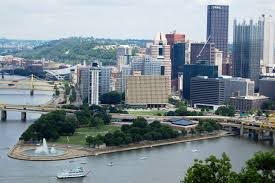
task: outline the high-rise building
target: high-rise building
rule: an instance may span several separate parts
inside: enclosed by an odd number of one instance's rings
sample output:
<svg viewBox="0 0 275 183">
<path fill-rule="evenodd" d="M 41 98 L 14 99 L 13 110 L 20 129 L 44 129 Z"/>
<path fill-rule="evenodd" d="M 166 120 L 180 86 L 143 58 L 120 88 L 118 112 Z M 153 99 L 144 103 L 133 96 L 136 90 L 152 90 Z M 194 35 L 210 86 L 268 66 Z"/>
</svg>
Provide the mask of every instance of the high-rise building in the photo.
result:
<svg viewBox="0 0 275 183">
<path fill-rule="evenodd" d="M 170 45 L 167 44 L 167 40 L 165 34 L 163 33 L 158 33 L 155 38 L 154 40 L 154 44 L 150 46 L 150 54 L 152 58 L 156 60 L 161 61 L 162 65 L 161 70 L 161 75 L 167 76 L 169 79 L 170 83 L 169 85 L 171 89 L 171 68 L 170 49 Z"/>
<path fill-rule="evenodd" d="M 205 62 L 205 64 L 214 65 L 215 61 L 215 44 L 213 43 L 191 43 L 191 60 L 190 58 L 191 63 L 189 64 L 200 64 L 201 62 Z"/>
<path fill-rule="evenodd" d="M 89 67 L 85 66 L 81 67 L 79 67 L 78 72 L 79 75 L 78 84 L 80 92 L 80 95 L 83 101 L 88 101 L 89 87 L 90 80 L 89 79 Z"/>
<path fill-rule="evenodd" d="M 172 54 L 172 59 L 171 57 L 172 63 L 172 80 L 176 79 L 178 78 L 178 74 L 179 72 L 183 72 L 183 67 L 185 63 L 185 43 L 180 43 L 180 42 L 178 43 L 174 43 L 172 46 L 172 50 L 171 48 Z"/>
<path fill-rule="evenodd" d="M 264 32 L 263 43 L 263 65 L 265 69 L 263 71 L 264 73 L 268 73 L 272 72 L 275 64 L 274 56 L 274 52 L 275 46 L 274 48 L 275 41 L 274 43 L 275 38 L 275 34 L 274 30 L 275 28 L 274 24 L 274 20 L 271 15 L 268 16 L 264 15 L 263 14 L 262 19 L 264 25 L 264 29 L 263 34 Z"/>
<path fill-rule="evenodd" d="M 178 43 L 184 43 L 185 41 L 185 36 L 184 34 L 180 34 L 175 32 L 167 34 L 166 33 L 167 44 L 172 46 L 173 44 Z"/>
<path fill-rule="evenodd" d="M 227 59 L 228 45 L 228 33 L 229 13 L 229 6 L 225 5 L 208 5 L 207 12 L 207 41 L 208 39 L 210 43 L 215 43 L 215 47 L 221 51 L 223 52 L 223 63 L 226 63 Z"/>
<path fill-rule="evenodd" d="M 249 78 L 255 82 L 255 87 L 258 88 L 258 83 L 260 72 L 260 61 L 262 57 L 263 30 L 263 21 L 259 20 L 255 25 L 251 19 L 248 25 L 245 21 L 238 25 L 236 19 L 234 22 L 233 54 L 233 58 L 232 62 L 233 66 L 233 76 L 238 77 Z"/>
<path fill-rule="evenodd" d="M 275 100 L 275 78 L 265 78 L 260 80 L 259 81 L 259 91 L 260 95 L 263 95 L 268 97 L 273 100 Z"/>
<path fill-rule="evenodd" d="M 111 91 L 112 91 L 111 84 L 111 79 L 112 73 L 115 69 L 115 67 L 111 66 L 103 66 L 101 67 L 100 84 L 100 95 L 102 95 Z"/>
<path fill-rule="evenodd" d="M 184 65 L 183 80 L 183 98 L 186 98 L 184 99 L 189 100 L 190 98 L 190 92 L 191 78 L 198 76 L 207 76 L 210 78 L 217 78 L 218 76 L 218 66 L 212 65 L 205 65 L 195 64 L 191 64 L 189 65 Z"/>
<path fill-rule="evenodd" d="M 99 88 L 100 76 L 100 68 L 99 63 L 93 62 L 89 68 L 89 82 L 90 80 L 89 86 L 88 103 L 90 105 L 97 105 L 99 104 L 100 86 Z"/>
</svg>

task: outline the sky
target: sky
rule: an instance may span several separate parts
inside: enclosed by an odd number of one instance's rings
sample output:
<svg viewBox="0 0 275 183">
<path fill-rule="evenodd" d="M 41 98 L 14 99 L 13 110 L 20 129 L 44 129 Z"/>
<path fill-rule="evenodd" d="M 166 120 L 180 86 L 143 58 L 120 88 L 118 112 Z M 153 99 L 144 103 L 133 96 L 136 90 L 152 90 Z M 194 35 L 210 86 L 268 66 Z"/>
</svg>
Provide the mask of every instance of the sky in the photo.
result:
<svg viewBox="0 0 275 183">
<path fill-rule="evenodd" d="M 56 39 L 74 36 L 79 36 L 103 38 L 118 38 L 125 39 L 129 38 L 148 39 L 153 39 L 157 32 L 169 33 L 175 30 L 179 33 L 185 33 L 188 39 L 198 41 L 204 41 L 206 37 L 207 4 L 225 4 L 230 5 L 229 41 L 232 42 L 233 22 L 234 18 L 240 20 L 252 18 L 256 20 L 263 14 L 271 14 L 275 18 L 275 0 L 0 0 L 0 37 L 19 39 L 39 39 L 43 40 Z"/>
</svg>

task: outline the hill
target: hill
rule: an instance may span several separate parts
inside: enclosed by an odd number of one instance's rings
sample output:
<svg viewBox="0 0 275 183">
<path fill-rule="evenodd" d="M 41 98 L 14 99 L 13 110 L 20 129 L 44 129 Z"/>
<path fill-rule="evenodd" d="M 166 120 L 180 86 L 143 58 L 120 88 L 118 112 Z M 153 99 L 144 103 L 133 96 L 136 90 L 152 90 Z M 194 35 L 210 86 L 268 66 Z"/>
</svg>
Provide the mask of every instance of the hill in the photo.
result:
<svg viewBox="0 0 275 183">
<path fill-rule="evenodd" d="M 50 41 L 38 46 L 31 49 L 27 49 L 15 52 L 13 55 L 24 58 L 29 59 L 41 59 L 43 58 L 47 60 L 51 60 L 65 63 L 74 64 L 82 62 L 85 60 L 89 63 L 94 60 L 99 60 L 105 65 L 115 65 L 116 47 L 111 45 L 116 45 L 125 44 L 141 46 L 143 47 L 148 41 L 144 40 L 126 40 L 104 39 L 87 38 L 79 37 L 72 37 L 68 38 Z"/>
</svg>

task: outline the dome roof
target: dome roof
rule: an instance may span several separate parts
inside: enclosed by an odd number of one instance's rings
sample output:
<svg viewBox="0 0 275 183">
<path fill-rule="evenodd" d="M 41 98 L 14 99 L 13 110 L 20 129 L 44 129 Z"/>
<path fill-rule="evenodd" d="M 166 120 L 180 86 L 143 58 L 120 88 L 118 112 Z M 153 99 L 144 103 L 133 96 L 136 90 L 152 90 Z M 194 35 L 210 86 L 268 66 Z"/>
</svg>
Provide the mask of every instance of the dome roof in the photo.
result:
<svg viewBox="0 0 275 183">
<path fill-rule="evenodd" d="M 156 36 L 155 35 L 154 44 L 157 45 L 160 43 L 163 43 L 161 44 L 165 45 L 167 44 L 167 40 L 165 34 L 161 32 L 158 32 Z"/>
</svg>

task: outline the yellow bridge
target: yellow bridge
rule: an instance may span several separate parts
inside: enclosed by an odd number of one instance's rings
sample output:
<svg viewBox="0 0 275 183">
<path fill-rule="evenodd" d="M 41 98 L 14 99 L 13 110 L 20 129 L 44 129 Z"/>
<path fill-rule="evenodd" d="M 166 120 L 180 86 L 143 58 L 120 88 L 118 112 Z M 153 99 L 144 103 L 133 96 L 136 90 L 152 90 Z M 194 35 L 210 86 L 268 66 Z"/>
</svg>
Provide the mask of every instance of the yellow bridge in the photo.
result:
<svg viewBox="0 0 275 183">
<path fill-rule="evenodd" d="M 34 90 L 47 91 L 53 91 L 59 88 L 63 85 L 59 82 L 53 81 L 49 81 L 43 80 L 33 75 L 23 79 L 11 80 L 0 80 L 0 89 L 15 89 L 26 90 L 30 90 L 31 95 L 33 95 Z"/>
</svg>

